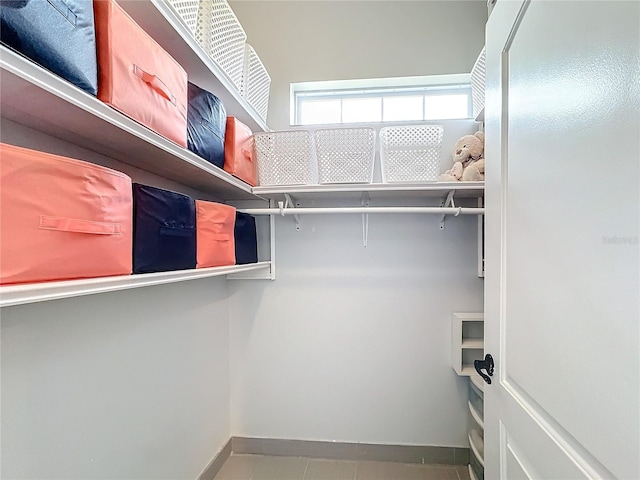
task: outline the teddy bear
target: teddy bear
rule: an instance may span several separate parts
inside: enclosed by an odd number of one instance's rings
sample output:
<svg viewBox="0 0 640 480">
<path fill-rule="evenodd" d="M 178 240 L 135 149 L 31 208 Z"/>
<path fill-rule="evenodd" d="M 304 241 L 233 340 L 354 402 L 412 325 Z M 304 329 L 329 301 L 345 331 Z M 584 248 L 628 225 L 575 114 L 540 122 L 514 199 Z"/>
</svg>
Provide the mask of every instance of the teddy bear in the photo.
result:
<svg viewBox="0 0 640 480">
<path fill-rule="evenodd" d="M 453 181 L 483 181 L 485 177 L 484 174 L 485 167 L 484 152 L 484 133 L 479 131 L 472 135 L 465 135 L 458 140 L 453 149 L 452 155 L 454 164 L 452 169 L 448 170 L 443 174 L 439 176 L 438 181 L 450 182 Z"/>
</svg>

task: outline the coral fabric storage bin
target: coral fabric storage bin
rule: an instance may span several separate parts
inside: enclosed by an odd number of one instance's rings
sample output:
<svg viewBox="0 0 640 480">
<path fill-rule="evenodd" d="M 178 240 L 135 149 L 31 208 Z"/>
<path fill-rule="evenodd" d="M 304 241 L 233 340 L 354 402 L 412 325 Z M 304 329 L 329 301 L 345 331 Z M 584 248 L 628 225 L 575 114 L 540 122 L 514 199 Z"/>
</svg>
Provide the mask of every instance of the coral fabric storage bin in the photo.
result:
<svg viewBox="0 0 640 480">
<path fill-rule="evenodd" d="M 254 155 L 254 145 L 252 133 L 249 127 L 245 125 L 233 117 L 227 117 L 227 123 L 225 141 L 225 157 L 224 170 L 252 186 L 256 186 L 257 182 L 257 170 Z"/>
<path fill-rule="evenodd" d="M 111 0 L 94 0 L 94 5 L 99 72 L 98 98 L 135 120 L 183 147 L 187 147 L 187 75 L 183 68 L 128 16 L 117 3 Z"/>
<path fill-rule="evenodd" d="M 188 87 L 188 112 L 187 135 L 188 149 L 218 167 L 223 168 L 225 160 L 225 148 L 226 110 L 220 99 L 213 94 L 189 82 Z"/>
<path fill-rule="evenodd" d="M 133 183 L 134 211 L 133 262 L 133 273 L 148 273 L 164 271 L 191 269 L 196 268 L 196 224 L 195 201 L 186 195 L 154 187 Z"/>
<path fill-rule="evenodd" d="M 236 212 L 236 219 L 234 231 L 235 241 L 236 264 L 258 263 L 257 242 L 257 238 L 255 218 L 247 213 Z"/>
<path fill-rule="evenodd" d="M 0 2 L 0 35 L 2 42 L 90 94 L 96 95 L 98 87 L 95 30 L 93 5 L 89 0 L 34 0 L 4 1 Z"/>
<path fill-rule="evenodd" d="M 234 265 L 236 260 L 235 253 L 234 231 L 236 214 L 236 209 L 228 205 L 218 203 L 196 200 L 197 258 L 197 268 L 201 268 L 221 266 Z"/>
<path fill-rule="evenodd" d="M 82 161 L 0 143 L 0 284 L 10 284 L 75 279 L 130 274 L 132 269 L 132 208 L 131 179 L 123 173 Z"/>
</svg>

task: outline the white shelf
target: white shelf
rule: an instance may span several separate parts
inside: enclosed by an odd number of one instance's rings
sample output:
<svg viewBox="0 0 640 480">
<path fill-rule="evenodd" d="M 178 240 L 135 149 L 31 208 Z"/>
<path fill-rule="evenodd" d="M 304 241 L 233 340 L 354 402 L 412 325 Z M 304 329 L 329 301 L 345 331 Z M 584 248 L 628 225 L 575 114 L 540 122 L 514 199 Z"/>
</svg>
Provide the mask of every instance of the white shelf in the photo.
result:
<svg viewBox="0 0 640 480">
<path fill-rule="evenodd" d="M 483 379 L 476 373 L 470 376 L 470 380 L 473 384 L 480 392 L 484 392 L 484 385 L 485 383 Z"/>
<path fill-rule="evenodd" d="M 484 347 L 484 343 L 483 339 L 463 339 L 461 346 L 462 349 L 483 349 Z"/>
<path fill-rule="evenodd" d="M 471 415 L 476 423 L 484 430 L 484 425 L 482 417 L 480 415 L 474 407 L 470 401 L 468 401 L 468 405 Z"/>
<path fill-rule="evenodd" d="M 268 130 L 266 123 L 252 106 L 241 95 L 227 75 L 205 52 L 197 42 L 188 28 L 182 21 L 179 16 L 166 0 L 119 0 L 118 3 L 133 19 L 147 33 L 185 69 L 188 75 L 189 81 L 213 93 L 221 99 L 224 104 L 228 116 L 234 116 L 251 128 L 253 132 Z"/>
<path fill-rule="evenodd" d="M 0 287 L 0 307 L 5 307 L 65 298 L 89 295 L 150 286 L 194 280 L 211 277 L 235 274 L 252 271 L 256 273 L 260 271 L 264 272 L 264 278 L 269 278 L 271 262 L 261 262 L 253 264 L 240 265 L 153 273 L 63 281 Z"/>
<path fill-rule="evenodd" d="M 390 183 L 356 184 L 297 185 L 285 186 L 263 186 L 254 187 L 253 192 L 261 197 L 271 199 L 282 199 L 286 193 L 297 199 L 312 199 L 335 198 L 346 199 L 350 198 L 359 199 L 364 194 L 368 194 L 370 198 L 387 198 L 392 197 L 396 198 L 409 197 L 445 197 L 450 191 L 455 190 L 455 198 L 469 197 L 476 198 L 484 195 L 484 182 L 431 182 L 427 183 Z"/>
<path fill-rule="evenodd" d="M 4 46 L 0 46 L 0 81 L 1 113 L 3 117 L 139 168 L 173 180 L 196 189 L 214 194 L 222 200 L 234 200 L 257 199 L 250 186 L 184 148 L 145 127 L 71 84 Z"/>
<path fill-rule="evenodd" d="M 471 450 L 482 467 L 484 468 L 484 460 L 482 456 L 480 456 L 476 446 L 475 445 L 472 441 L 470 434 L 468 437 Z"/>
<path fill-rule="evenodd" d="M 476 373 L 474 366 L 471 364 L 462 364 L 462 366 L 459 371 L 459 373 L 456 369 L 457 374 L 461 376 L 470 376 Z"/>
<path fill-rule="evenodd" d="M 480 312 L 473 312 L 469 313 L 452 313 L 451 342 L 451 352 L 452 366 L 458 375 L 463 376 L 469 376 L 477 374 L 473 365 L 473 360 L 479 359 L 483 359 L 484 346 L 483 333 L 484 327 L 484 314 Z"/>
</svg>

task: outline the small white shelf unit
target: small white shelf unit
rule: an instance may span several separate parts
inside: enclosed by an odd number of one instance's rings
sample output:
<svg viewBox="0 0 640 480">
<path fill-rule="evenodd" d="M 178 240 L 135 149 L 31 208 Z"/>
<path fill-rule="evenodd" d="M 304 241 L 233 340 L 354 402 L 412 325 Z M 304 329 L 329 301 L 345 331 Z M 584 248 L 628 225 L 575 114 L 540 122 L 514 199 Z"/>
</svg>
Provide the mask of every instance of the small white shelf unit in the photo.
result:
<svg viewBox="0 0 640 480">
<path fill-rule="evenodd" d="M 480 360 L 484 358 L 484 313 L 452 313 L 452 349 L 451 354 L 452 362 L 452 366 L 458 375 L 465 376 L 469 376 L 475 372 L 473 361 L 477 359 Z"/>
</svg>

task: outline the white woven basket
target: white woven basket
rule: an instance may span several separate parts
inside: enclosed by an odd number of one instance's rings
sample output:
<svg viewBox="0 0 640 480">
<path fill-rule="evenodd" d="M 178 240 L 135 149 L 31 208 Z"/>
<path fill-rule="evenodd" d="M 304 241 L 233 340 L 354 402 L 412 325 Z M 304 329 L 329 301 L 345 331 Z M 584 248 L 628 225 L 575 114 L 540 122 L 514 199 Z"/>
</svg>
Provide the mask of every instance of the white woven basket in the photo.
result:
<svg viewBox="0 0 640 480">
<path fill-rule="evenodd" d="M 320 184 L 337 183 L 371 183 L 373 179 L 373 173 L 375 153 L 375 143 L 376 133 L 374 128 L 365 127 L 361 128 L 345 128 L 319 129 L 315 131 L 315 144 L 318 162 L 319 180 Z"/>
<path fill-rule="evenodd" d="M 195 34 L 197 23 L 200 0 L 168 0 L 168 2 L 173 8 L 195 37 Z"/>
<path fill-rule="evenodd" d="M 380 153 L 382 178 L 383 182 L 408 182 L 435 181 L 439 173 L 440 154 L 444 128 L 440 125 L 417 125 L 413 126 L 384 127 L 380 131 Z"/>
<path fill-rule="evenodd" d="M 254 134 L 254 146 L 257 159 L 259 185 L 288 185 L 311 184 L 317 183 L 317 165 L 314 152 L 312 135 L 310 131 L 304 130 L 290 130 L 292 131 L 262 132 Z"/>
<path fill-rule="evenodd" d="M 243 82 L 241 92 L 250 105 L 254 107 L 262 119 L 266 121 L 269 99 L 271 79 L 266 69 L 252 46 L 246 43 L 244 61 Z"/>
<path fill-rule="evenodd" d="M 199 8 L 196 35 L 196 39 L 205 51 L 229 77 L 238 91 L 242 88 L 242 82 L 244 66 L 245 45 L 247 37 L 240 23 L 226 0 L 201 0 Z"/>
<path fill-rule="evenodd" d="M 471 72 L 472 93 L 473 111 L 473 117 L 476 118 L 485 106 L 485 48 L 483 48 L 478 58 L 477 59 Z"/>
</svg>

